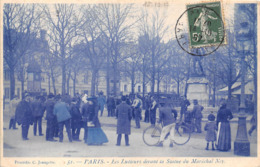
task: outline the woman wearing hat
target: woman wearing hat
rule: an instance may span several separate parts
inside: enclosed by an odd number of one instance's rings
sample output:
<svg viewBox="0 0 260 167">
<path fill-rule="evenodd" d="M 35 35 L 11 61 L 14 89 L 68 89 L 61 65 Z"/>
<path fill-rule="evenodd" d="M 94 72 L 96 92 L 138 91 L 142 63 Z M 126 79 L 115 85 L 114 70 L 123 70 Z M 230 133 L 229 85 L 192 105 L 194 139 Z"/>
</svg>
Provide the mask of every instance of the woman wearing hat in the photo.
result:
<svg viewBox="0 0 260 167">
<path fill-rule="evenodd" d="M 217 137 L 217 149 L 221 151 L 229 151 L 231 148 L 231 132 L 229 120 L 230 120 L 234 117 L 233 116 L 230 110 L 226 108 L 226 104 L 224 103 L 223 103 L 218 112 L 217 117 L 218 134 Z"/>
<path fill-rule="evenodd" d="M 108 141 L 107 137 L 101 128 L 101 126 L 98 117 L 98 108 L 97 99 L 94 97 L 92 97 L 87 99 L 89 101 L 84 105 L 83 106 L 82 110 L 83 120 L 85 125 L 84 126 L 85 131 L 84 138 L 86 144 L 91 145 L 102 145 L 103 143 L 107 143 Z"/>
</svg>

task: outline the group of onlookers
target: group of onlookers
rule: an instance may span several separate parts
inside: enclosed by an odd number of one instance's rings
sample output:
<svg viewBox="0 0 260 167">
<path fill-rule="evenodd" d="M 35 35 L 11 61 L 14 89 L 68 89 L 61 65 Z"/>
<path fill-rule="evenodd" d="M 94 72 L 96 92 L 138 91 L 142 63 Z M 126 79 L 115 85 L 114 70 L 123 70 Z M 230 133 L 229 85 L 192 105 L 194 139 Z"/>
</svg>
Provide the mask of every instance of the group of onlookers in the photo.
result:
<svg viewBox="0 0 260 167">
<path fill-rule="evenodd" d="M 59 142 L 63 142 L 63 130 L 65 126 L 69 142 L 76 141 L 81 141 L 79 138 L 81 128 L 84 128 L 84 142 L 89 145 L 94 144 L 100 144 L 108 142 L 107 138 L 105 134 L 101 128 L 98 117 L 98 112 L 100 108 L 101 99 L 104 94 L 100 93 L 99 98 L 94 97 L 88 98 L 85 96 L 82 98 L 78 95 L 72 98 L 68 95 L 60 95 L 54 96 L 53 94 L 49 94 L 46 101 L 45 96 L 38 96 L 34 97 L 27 93 L 26 93 L 23 100 L 19 101 L 16 97 L 12 100 L 10 106 L 10 110 L 13 115 L 10 120 L 10 128 L 12 127 L 16 128 L 15 125 L 15 120 L 22 128 L 22 140 L 28 140 L 28 133 L 30 125 L 33 125 L 33 132 L 35 137 L 37 134 L 37 126 L 38 128 L 38 135 L 43 137 L 42 128 L 42 119 L 46 111 L 46 141 L 58 141 L 54 139 L 59 136 Z M 99 104 L 98 99 L 100 102 Z"/>
<path fill-rule="evenodd" d="M 80 98 L 79 94 L 72 98 L 68 95 L 58 95 L 48 94 L 47 99 L 43 96 L 37 96 L 33 98 L 30 94 L 26 93 L 23 100 L 19 101 L 16 95 L 10 103 L 10 118 L 9 129 L 16 129 L 16 121 L 22 128 L 22 140 L 28 140 L 28 133 L 30 125 L 33 125 L 33 133 L 36 137 L 38 131 L 38 136 L 43 136 L 42 129 L 42 119 L 45 112 L 46 126 L 46 141 L 58 141 L 54 139 L 59 136 L 59 142 L 63 142 L 63 130 L 65 126 L 69 142 L 76 141 L 81 141 L 79 137 L 81 128 L 84 128 L 84 142 L 89 145 L 99 145 L 108 142 L 106 135 L 102 129 L 98 116 L 103 116 L 104 107 L 107 105 L 108 117 L 116 116 L 117 120 L 117 146 L 121 146 L 121 140 L 123 133 L 125 136 L 125 144 L 129 147 L 129 136 L 131 133 L 131 120 L 134 119 L 136 128 L 140 128 L 140 121 L 142 118 L 142 109 L 145 110 L 144 122 L 150 122 L 153 127 L 156 123 L 156 115 L 159 116 L 159 121 L 164 125 L 158 146 L 162 146 L 165 137 L 170 131 L 171 140 L 174 140 L 174 130 L 177 117 L 177 112 L 169 102 L 160 101 L 152 96 L 147 96 L 142 99 L 140 95 L 131 96 L 124 96 L 116 99 L 111 96 L 106 99 L 102 92 L 96 97 L 87 98 L 87 94 Z M 231 149 L 231 131 L 229 122 L 233 117 L 232 112 L 227 107 L 224 102 L 218 111 L 216 121 L 213 113 L 208 115 L 208 121 L 203 129 L 206 131 L 206 138 L 207 143 L 206 150 L 208 150 L 210 142 L 212 143 L 212 150 L 215 150 L 215 145 L 218 150 L 227 151 Z M 201 123 L 203 117 L 202 112 L 204 107 L 198 104 L 198 100 L 193 100 L 193 108 L 191 112 L 187 111 L 190 102 L 183 96 L 180 105 L 181 107 L 179 120 L 184 122 L 189 125 L 191 132 L 202 133 Z M 253 125 L 249 131 L 249 136 L 256 127 L 256 115 L 252 117 Z M 171 148 L 173 143 L 170 143 Z"/>
</svg>

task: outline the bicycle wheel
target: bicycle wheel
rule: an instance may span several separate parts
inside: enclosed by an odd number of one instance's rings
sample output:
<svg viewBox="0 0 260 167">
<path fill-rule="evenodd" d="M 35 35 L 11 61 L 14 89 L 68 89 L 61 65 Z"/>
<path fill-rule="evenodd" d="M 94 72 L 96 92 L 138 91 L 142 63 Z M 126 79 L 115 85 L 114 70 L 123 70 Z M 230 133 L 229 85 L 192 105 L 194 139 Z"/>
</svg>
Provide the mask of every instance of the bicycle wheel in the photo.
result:
<svg viewBox="0 0 260 167">
<path fill-rule="evenodd" d="M 159 143 L 160 136 L 161 132 L 161 129 L 159 127 L 153 126 L 149 126 L 151 127 L 146 128 L 143 133 L 143 140 L 145 144 L 149 146 L 153 146 Z"/>
<path fill-rule="evenodd" d="M 174 136 L 174 140 L 173 142 L 178 145 L 183 145 L 187 143 L 190 139 L 191 134 L 190 130 L 187 126 L 179 125 L 180 126 L 176 125 Z"/>
</svg>

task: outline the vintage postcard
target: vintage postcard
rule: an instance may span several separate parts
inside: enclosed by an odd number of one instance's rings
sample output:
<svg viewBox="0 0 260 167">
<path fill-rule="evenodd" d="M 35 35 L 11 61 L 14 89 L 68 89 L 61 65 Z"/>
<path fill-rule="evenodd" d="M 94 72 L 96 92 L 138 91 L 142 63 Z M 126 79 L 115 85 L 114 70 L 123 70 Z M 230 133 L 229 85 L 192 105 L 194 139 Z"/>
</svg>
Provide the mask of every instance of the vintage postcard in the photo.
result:
<svg viewBox="0 0 260 167">
<path fill-rule="evenodd" d="M 0 74 L 0 112 L 0 159 L 1 167 L 11 167 L 62 166 L 66 167 L 123 166 L 224 166 L 259 167 L 259 127 L 258 123 L 259 99 L 258 81 L 259 63 L 259 1 L 233 0 L 125 0 L 93 1 L 87 0 L 77 1 L 63 0 L 47 1 L 24 0 L 20 1 L 0 0 L 0 7 Z"/>
</svg>

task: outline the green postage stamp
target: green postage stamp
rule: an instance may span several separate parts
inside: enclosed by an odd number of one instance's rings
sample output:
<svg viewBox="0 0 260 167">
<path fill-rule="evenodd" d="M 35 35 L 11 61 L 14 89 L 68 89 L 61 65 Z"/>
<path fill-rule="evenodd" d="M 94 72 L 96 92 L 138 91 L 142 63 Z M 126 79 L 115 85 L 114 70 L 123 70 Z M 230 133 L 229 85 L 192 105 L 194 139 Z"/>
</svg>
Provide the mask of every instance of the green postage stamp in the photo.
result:
<svg viewBox="0 0 260 167">
<path fill-rule="evenodd" d="M 187 5 L 187 10 L 188 18 L 190 46 L 192 48 L 207 46 L 219 45 L 223 43 L 224 41 L 224 27 L 223 18 L 221 10 L 221 3 L 219 2 L 212 2 L 210 3 L 203 3 L 199 4 Z"/>
</svg>

